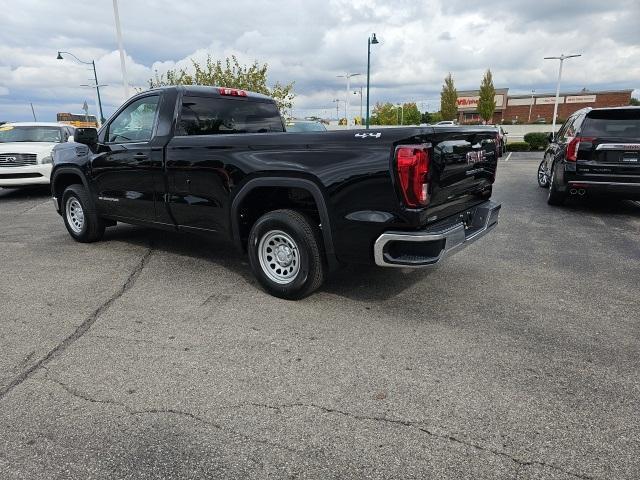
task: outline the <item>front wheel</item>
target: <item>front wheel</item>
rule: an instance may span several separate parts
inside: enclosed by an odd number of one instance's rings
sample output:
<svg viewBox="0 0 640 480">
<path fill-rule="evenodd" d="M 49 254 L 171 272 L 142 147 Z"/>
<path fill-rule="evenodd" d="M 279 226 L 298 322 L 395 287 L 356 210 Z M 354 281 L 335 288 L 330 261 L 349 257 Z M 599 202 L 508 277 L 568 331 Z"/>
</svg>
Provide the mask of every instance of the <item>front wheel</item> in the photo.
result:
<svg viewBox="0 0 640 480">
<path fill-rule="evenodd" d="M 62 197 L 62 210 L 65 225 L 69 233 L 76 241 L 84 243 L 94 242 L 100 240 L 104 234 L 105 228 L 105 224 L 99 217 L 93 208 L 87 192 L 84 186 L 79 184 L 75 184 L 66 188 Z"/>
<path fill-rule="evenodd" d="M 248 252 L 250 265 L 256 278 L 267 292 L 279 298 L 298 299 L 305 297 L 320 287 L 324 278 L 324 268 L 319 231 L 305 216 L 294 210 L 283 209 L 267 213 L 258 219 L 251 230 L 248 241 Z"/>
<path fill-rule="evenodd" d="M 549 186 L 549 180 L 545 167 L 545 160 L 542 160 L 539 166 L 537 175 L 538 179 L 538 185 L 542 188 L 548 188 Z"/>
<path fill-rule="evenodd" d="M 560 191 L 556 173 L 555 172 L 557 165 L 553 165 L 551 171 L 551 176 L 549 182 L 549 189 L 547 201 L 548 205 L 558 206 L 563 205 L 566 198 L 566 192 Z"/>
</svg>

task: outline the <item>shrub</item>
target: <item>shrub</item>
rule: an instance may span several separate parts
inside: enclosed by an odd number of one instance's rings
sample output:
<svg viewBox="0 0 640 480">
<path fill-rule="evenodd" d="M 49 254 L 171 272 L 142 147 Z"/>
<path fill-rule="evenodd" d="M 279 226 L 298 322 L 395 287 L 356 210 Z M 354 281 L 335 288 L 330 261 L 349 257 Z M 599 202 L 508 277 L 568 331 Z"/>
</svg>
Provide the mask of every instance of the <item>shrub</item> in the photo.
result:
<svg viewBox="0 0 640 480">
<path fill-rule="evenodd" d="M 530 149 L 530 145 L 526 142 L 511 142 L 506 145 L 508 151 L 529 151 Z"/>
<path fill-rule="evenodd" d="M 524 135 L 524 141 L 528 143 L 532 150 L 536 150 L 545 149 L 548 145 L 548 133 L 540 132 L 531 132 Z"/>
</svg>

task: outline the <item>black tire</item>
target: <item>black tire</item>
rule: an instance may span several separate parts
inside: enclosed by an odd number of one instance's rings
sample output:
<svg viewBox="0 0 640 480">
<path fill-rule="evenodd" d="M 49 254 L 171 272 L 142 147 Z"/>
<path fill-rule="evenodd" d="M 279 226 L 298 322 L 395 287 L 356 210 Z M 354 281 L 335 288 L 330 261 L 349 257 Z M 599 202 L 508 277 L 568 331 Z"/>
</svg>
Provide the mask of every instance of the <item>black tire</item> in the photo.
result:
<svg viewBox="0 0 640 480">
<path fill-rule="evenodd" d="M 74 240 L 83 243 L 89 243 L 98 241 L 103 237 L 105 229 L 105 225 L 98 215 L 92 202 L 84 186 L 80 184 L 74 184 L 66 188 L 62 196 L 61 210 L 65 225 L 69 233 Z M 81 225 L 74 220 L 75 216 L 70 213 L 76 202 L 81 206 L 82 220 Z"/>
<path fill-rule="evenodd" d="M 537 175 L 538 185 L 542 188 L 548 188 L 549 186 L 549 179 L 545 169 L 544 168 L 545 160 L 543 159 L 540 164 L 538 168 Z"/>
<path fill-rule="evenodd" d="M 549 181 L 549 190 L 548 194 L 547 203 L 554 206 L 559 206 L 563 205 L 566 199 L 566 192 L 560 191 L 557 176 L 555 172 L 557 164 L 552 167 L 551 172 L 551 177 Z"/>
<path fill-rule="evenodd" d="M 255 276 L 264 289 L 273 296 L 292 300 L 304 298 L 319 288 L 323 282 L 325 270 L 319 229 L 302 214 L 294 210 L 282 209 L 266 213 L 256 221 L 250 232 L 247 246 L 250 265 Z M 275 257 L 281 253 L 282 257 Z"/>
</svg>

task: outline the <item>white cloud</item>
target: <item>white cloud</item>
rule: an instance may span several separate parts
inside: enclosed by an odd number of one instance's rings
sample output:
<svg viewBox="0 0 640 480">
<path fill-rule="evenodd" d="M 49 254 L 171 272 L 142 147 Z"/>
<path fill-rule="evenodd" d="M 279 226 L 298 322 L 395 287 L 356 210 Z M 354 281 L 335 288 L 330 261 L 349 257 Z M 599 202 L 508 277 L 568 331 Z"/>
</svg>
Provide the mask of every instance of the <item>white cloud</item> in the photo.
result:
<svg viewBox="0 0 640 480">
<path fill-rule="evenodd" d="M 144 88 L 155 70 L 190 66 L 190 58 L 204 59 L 208 53 L 218 58 L 234 54 L 243 62 L 268 62 L 271 81 L 296 82 L 296 114 L 335 112 L 334 98 L 345 98 L 345 81 L 335 77 L 346 72 L 366 72 L 366 37 L 376 31 L 381 43 L 372 48 L 372 101 L 426 101 L 431 109 L 436 109 L 443 77 L 451 71 L 459 89 L 476 88 L 486 68 L 493 69 L 495 86 L 510 87 L 512 91 L 552 90 L 557 73 L 557 63 L 542 60 L 543 56 L 579 52 L 584 57 L 566 62 L 562 80 L 565 89 L 640 88 L 640 34 L 636 26 L 640 6 L 636 1 L 604 2 L 593 0 L 558 2 L 547 0 L 488 1 L 473 5 L 461 0 L 418 2 L 411 0 L 331 0 L 327 2 L 303 2 L 298 0 L 221 2 L 157 0 L 153 2 L 121 2 L 120 8 L 130 84 Z M 0 120 L 21 120 L 31 115 L 24 107 L 31 100 L 45 116 L 81 105 L 86 99 L 92 108 L 94 92 L 78 85 L 88 83 L 93 72 L 70 58 L 55 60 L 57 49 L 70 51 L 83 60 L 95 59 L 99 82 L 109 84 L 101 90 L 106 114 L 114 110 L 124 99 L 119 56 L 116 49 L 111 2 L 27 0 L 17 9 L 5 9 L 0 36 Z M 363 76 L 352 79 L 354 88 L 365 83 Z M 355 113 L 360 107 L 356 95 L 351 101 Z"/>
</svg>

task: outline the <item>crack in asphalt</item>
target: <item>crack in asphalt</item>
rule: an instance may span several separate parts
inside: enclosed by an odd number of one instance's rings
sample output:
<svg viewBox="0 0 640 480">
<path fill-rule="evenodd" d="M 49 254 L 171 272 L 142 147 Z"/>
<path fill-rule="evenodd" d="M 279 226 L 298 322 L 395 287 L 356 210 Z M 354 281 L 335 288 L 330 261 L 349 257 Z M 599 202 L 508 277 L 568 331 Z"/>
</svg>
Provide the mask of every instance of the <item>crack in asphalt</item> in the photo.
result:
<svg viewBox="0 0 640 480">
<path fill-rule="evenodd" d="M 338 409 L 325 407 L 317 404 L 293 403 L 277 405 L 255 403 L 233 404 L 225 408 L 259 407 L 281 412 L 285 409 L 292 408 L 313 408 L 329 414 L 336 414 L 357 420 L 381 422 L 415 429 L 432 437 L 445 440 L 508 459 L 517 464 L 513 478 L 517 479 L 522 469 L 531 466 L 535 465 L 550 469 L 584 480 L 595 480 L 595 477 L 571 471 L 556 465 L 537 460 L 524 460 L 503 451 L 459 438 L 453 435 L 437 433 L 423 426 L 423 422 L 395 419 L 386 417 L 359 415 Z M 213 428 L 237 435 L 250 441 L 285 450 L 298 455 L 303 455 L 304 452 L 268 440 L 256 438 L 221 425 L 187 411 L 170 408 L 162 409 L 155 408 L 135 410 L 122 402 L 94 398 L 46 374 L 44 378 L 58 385 L 71 395 L 80 399 L 91 403 L 112 405 L 122 408 L 131 415 L 158 415 L 167 414 L 185 417 Z"/>
<path fill-rule="evenodd" d="M 265 439 L 256 438 L 221 425 L 187 411 L 170 408 L 161 409 L 155 408 L 135 410 L 123 402 L 112 400 L 99 399 L 82 392 L 47 374 L 43 379 L 54 383 L 59 386 L 70 395 L 90 403 L 111 405 L 122 408 L 130 415 L 175 415 L 185 417 L 208 426 L 240 437 L 253 442 L 262 444 L 287 451 L 299 455 L 303 455 L 303 452 Z"/>
<path fill-rule="evenodd" d="M 104 302 L 75 329 L 75 331 L 65 338 L 52 349 L 43 357 L 28 368 L 24 370 L 18 375 L 8 384 L 0 389 L 0 400 L 34 374 L 60 355 L 76 341 L 86 333 L 100 317 L 104 313 L 110 308 L 112 304 L 116 301 L 132 288 L 149 259 L 152 252 L 152 247 L 151 245 L 139 260 L 136 265 L 123 284 Z"/>
<path fill-rule="evenodd" d="M 312 408 L 320 410 L 326 413 L 341 415 L 358 420 L 373 421 L 393 424 L 416 429 L 432 437 L 446 440 L 511 460 L 518 465 L 517 475 L 521 468 L 529 466 L 536 465 L 555 470 L 564 474 L 585 480 L 595 480 L 595 477 L 584 474 L 571 471 L 559 466 L 541 461 L 535 460 L 524 460 L 503 451 L 459 438 L 453 435 L 437 433 L 421 425 L 424 422 L 410 421 L 377 416 L 371 416 L 359 415 L 337 409 L 314 404 L 294 403 L 278 405 L 274 405 L 255 403 L 246 403 L 230 406 L 233 408 L 239 408 L 245 406 L 249 406 L 260 407 L 280 411 L 287 408 Z"/>
<path fill-rule="evenodd" d="M 45 201 L 44 201 L 35 205 L 32 205 L 20 212 L 19 215 L 22 215 L 27 213 L 32 210 L 36 209 L 36 208 L 49 203 L 51 201 L 49 200 Z"/>
</svg>

